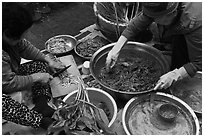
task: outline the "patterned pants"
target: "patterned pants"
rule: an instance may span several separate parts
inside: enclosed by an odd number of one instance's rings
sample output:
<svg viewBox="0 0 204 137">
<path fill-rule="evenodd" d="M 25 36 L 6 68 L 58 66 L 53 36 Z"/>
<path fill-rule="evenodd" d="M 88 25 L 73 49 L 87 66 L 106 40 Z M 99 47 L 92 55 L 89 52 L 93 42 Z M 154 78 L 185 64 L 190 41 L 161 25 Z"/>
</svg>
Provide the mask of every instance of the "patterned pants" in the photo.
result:
<svg viewBox="0 0 204 137">
<path fill-rule="evenodd" d="M 2 99 L 2 118 L 9 121 L 14 122 L 14 123 L 26 126 L 30 126 L 34 128 L 39 128 L 40 122 L 42 118 L 42 115 L 35 111 L 31 110 L 26 106 L 22 104 L 21 104 L 10 97 L 10 96 L 3 94 Z"/>
<path fill-rule="evenodd" d="M 26 126 L 30 126 L 34 128 L 39 128 L 40 122 L 42 118 L 42 115 L 37 112 L 33 110 L 31 110 L 26 106 L 16 101 L 9 96 L 10 95 L 3 94 L 2 97 L 2 114 L 3 119 L 22 125 Z M 49 72 L 48 68 L 46 63 L 38 61 L 33 62 L 33 61 L 21 65 L 19 69 L 19 74 L 17 75 L 27 75 L 38 72 Z M 35 104 L 35 99 L 39 96 L 44 95 L 42 96 L 47 96 L 48 100 L 50 99 L 51 94 L 49 85 L 43 85 L 39 83 L 35 83 L 32 87 L 32 93 L 33 101 Z"/>
<path fill-rule="evenodd" d="M 44 62 L 38 61 L 31 61 L 33 62 L 29 62 L 21 65 L 19 69 L 19 75 L 28 75 L 39 72 L 42 73 L 49 73 L 50 69 L 49 71 L 48 65 Z M 34 105 L 36 101 L 35 101 L 38 97 L 39 96 L 43 96 L 41 95 L 47 96 L 48 101 L 50 100 L 51 96 L 51 90 L 49 85 L 47 84 L 36 83 L 38 82 L 34 83 L 31 90 L 32 90 L 32 94 Z"/>
</svg>

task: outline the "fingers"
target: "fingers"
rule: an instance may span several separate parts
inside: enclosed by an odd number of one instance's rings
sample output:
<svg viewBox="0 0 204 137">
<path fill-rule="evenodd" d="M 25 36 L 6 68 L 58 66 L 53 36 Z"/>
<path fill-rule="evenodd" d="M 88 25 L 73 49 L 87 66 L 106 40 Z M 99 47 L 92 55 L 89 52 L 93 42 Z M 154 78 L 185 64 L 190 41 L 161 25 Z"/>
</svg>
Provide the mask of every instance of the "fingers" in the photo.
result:
<svg viewBox="0 0 204 137">
<path fill-rule="evenodd" d="M 160 79 L 154 88 L 154 90 L 166 89 L 170 87 L 172 83 L 170 79 L 165 80 L 161 79 L 163 80 Z"/>
<path fill-rule="evenodd" d="M 62 63 L 60 63 L 56 66 L 60 69 L 64 69 L 62 68 L 66 67 L 66 65 Z"/>
<path fill-rule="evenodd" d="M 42 83 L 49 83 L 52 79 L 53 81 L 53 76 L 48 73 L 46 73 L 46 77 L 45 75 L 43 79 L 45 80 L 42 80 Z"/>
<path fill-rule="evenodd" d="M 155 90 L 162 89 L 164 82 L 160 82 L 160 80 L 156 85 L 154 89 Z"/>
<path fill-rule="evenodd" d="M 56 73 L 57 71 L 52 67 L 50 67 L 51 71 L 51 72 Z"/>
<path fill-rule="evenodd" d="M 109 73 L 110 68 L 110 64 L 111 60 L 107 60 L 106 63 L 106 69 Z"/>
<path fill-rule="evenodd" d="M 113 68 L 116 62 L 116 60 L 112 59 L 106 63 L 106 70 L 109 72 L 111 68 Z"/>
<path fill-rule="evenodd" d="M 114 64 L 115 66 L 116 61 L 117 60 L 113 59 L 111 61 L 110 68 L 113 68 Z"/>
<path fill-rule="evenodd" d="M 50 68 L 54 71 L 54 69 L 63 69 L 65 66 L 66 65 L 60 62 L 53 61 L 49 63 Z"/>
<path fill-rule="evenodd" d="M 49 80 L 52 80 L 53 78 L 53 76 L 48 73 L 49 75 Z"/>
</svg>

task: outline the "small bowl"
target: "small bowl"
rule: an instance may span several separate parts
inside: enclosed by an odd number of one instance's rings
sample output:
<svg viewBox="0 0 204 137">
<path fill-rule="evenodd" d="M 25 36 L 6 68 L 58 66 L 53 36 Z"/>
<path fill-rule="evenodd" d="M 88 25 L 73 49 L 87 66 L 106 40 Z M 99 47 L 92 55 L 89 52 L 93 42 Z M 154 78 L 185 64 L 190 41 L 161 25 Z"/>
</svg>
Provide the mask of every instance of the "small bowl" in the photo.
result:
<svg viewBox="0 0 204 137">
<path fill-rule="evenodd" d="M 178 114 L 178 109 L 175 105 L 169 104 L 164 104 L 160 106 L 158 110 L 158 114 L 160 118 L 164 121 L 168 122 L 172 122 L 175 121 L 176 118 Z"/>
<path fill-rule="evenodd" d="M 45 48 L 46 50 L 54 55 L 58 56 L 62 56 L 67 54 L 68 53 L 77 45 L 77 41 L 76 38 L 70 35 L 59 35 L 52 37 L 45 42 Z M 59 42 L 58 42 L 58 46 L 57 44 L 52 44 L 55 42 L 59 41 L 60 41 L 61 39 L 61 43 Z M 52 46 L 56 45 L 55 46 L 55 47 Z M 62 44 L 63 43 L 65 44 Z"/>
</svg>

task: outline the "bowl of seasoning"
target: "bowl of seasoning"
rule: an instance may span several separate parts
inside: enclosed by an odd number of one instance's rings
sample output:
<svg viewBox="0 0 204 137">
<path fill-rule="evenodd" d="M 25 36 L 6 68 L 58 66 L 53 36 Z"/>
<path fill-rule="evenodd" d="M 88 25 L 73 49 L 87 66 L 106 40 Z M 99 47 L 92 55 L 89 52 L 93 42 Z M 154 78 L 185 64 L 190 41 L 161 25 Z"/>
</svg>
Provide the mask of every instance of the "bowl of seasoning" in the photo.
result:
<svg viewBox="0 0 204 137">
<path fill-rule="evenodd" d="M 168 103 L 161 105 L 158 109 L 158 114 L 161 119 L 162 120 L 168 122 L 174 122 L 178 114 L 178 108 L 174 105 Z"/>
</svg>

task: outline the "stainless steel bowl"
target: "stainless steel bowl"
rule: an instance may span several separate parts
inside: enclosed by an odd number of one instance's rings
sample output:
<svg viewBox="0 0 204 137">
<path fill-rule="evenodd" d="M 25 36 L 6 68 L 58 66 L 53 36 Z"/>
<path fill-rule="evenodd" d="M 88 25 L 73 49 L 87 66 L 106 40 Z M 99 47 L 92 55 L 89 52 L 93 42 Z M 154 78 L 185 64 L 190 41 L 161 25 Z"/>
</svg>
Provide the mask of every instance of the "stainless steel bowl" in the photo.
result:
<svg viewBox="0 0 204 137">
<path fill-rule="evenodd" d="M 111 95 L 117 99 L 119 98 L 120 99 L 126 100 L 126 101 L 135 96 L 140 94 L 147 93 L 153 91 L 153 89 L 147 90 L 148 91 L 134 92 L 129 92 L 119 91 L 107 86 L 103 84 L 99 78 L 100 70 L 105 66 L 106 58 L 109 52 L 115 44 L 116 43 L 111 43 L 101 48 L 96 52 L 95 52 L 90 61 L 90 71 L 93 76 L 102 87 L 105 91 L 109 92 Z M 169 66 L 165 58 L 161 52 L 155 48 L 152 47 L 145 44 L 140 43 L 136 42 L 128 42 L 121 50 L 120 55 L 124 54 L 125 55 L 129 53 L 137 54 L 143 56 L 144 56 L 149 59 L 154 60 L 160 65 L 161 71 L 162 73 L 160 74 L 163 74 L 169 71 Z"/>
<path fill-rule="evenodd" d="M 163 121 L 168 122 L 174 122 L 179 112 L 177 107 L 176 106 L 169 103 L 167 103 L 162 105 L 158 108 L 157 112 L 159 116 Z"/>
<path fill-rule="evenodd" d="M 90 102 L 95 103 L 104 102 L 109 110 L 110 112 L 111 119 L 108 125 L 109 128 L 112 124 L 113 124 L 116 119 L 117 115 L 117 106 L 115 100 L 112 98 L 113 97 L 104 91 L 100 89 L 94 88 L 86 88 L 88 95 L 90 99 Z M 76 90 L 70 93 L 66 96 L 65 97 L 63 100 L 63 101 L 68 103 L 74 100 L 78 90 Z"/>
<path fill-rule="evenodd" d="M 59 35 L 52 37 L 45 42 L 45 48 L 46 50 L 54 55 L 59 56 L 57 57 L 66 55 L 72 50 L 73 50 L 77 43 L 77 42 L 76 38 L 70 35 Z M 54 52 L 50 50 L 50 45 L 51 47 L 50 43 L 51 41 L 56 39 L 60 39 L 61 38 L 63 39 L 68 43 L 63 45 L 64 47 L 62 48 L 66 49 L 66 47 L 69 49 L 61 52 Z M 68 46 L 70 47 L 67 47 Z"/>
<path fill-rule="evenodd" d="M 129 125 L 130 118 L 137 106 L 145 102 L 149 102 L 151 94 L 155 94 L 154 97 L 154 101 L 161 101 L 161 103 L 170 103 L 174 105 L 178 108 L 179 112 L 185 116 L 188 117 L 188 121 L 191 126 L 192 133 L 191 134 L 195 135 L 199 135 L 199 130 L 200 128 L 198 119 L 196 115 L 189 105 L 180 99 L 172 95 L 164 93 L 158 92 L 157 93 L 153 93 L 144 95 L 137 98 L 133 98 L 128 101 L 125 106 L 123 110 L 122 117 L 122 122 L 124 130 L 127 135 L 132 135 L 131 128 Z M 172 127 L 168 130 L 171 132 L 172 131 Z M 164 130 L 164 132 L 169 132 L 165 130 Z M 136 125 L 137 125 L 137 123 L 133 124 Z M 147 123 L 149 122 L 147 121 L 146 121 Z"/>
</svg>

